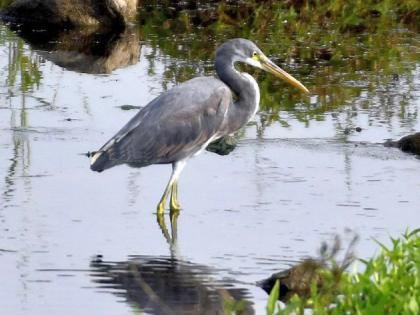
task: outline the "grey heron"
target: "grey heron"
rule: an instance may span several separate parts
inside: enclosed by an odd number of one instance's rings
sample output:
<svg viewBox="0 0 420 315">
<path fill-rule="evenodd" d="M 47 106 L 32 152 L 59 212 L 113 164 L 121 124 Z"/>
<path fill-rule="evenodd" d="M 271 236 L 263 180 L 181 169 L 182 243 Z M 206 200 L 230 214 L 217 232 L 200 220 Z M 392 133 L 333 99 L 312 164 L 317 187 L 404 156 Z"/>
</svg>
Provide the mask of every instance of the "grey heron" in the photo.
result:
<svg viewBox="0 0 420 315">
<path fill-rule="evenodd" d="M 200 153 L 211 142 L 223 136 L 233 133 L 250 121 L 259 108 L 260 94 L 258 85 L 255 79 L 247 73 L 241 72 L 235 69 L 235 62 L 241 62 L 265 70 L 284 80 L 304 92 L 309 93 L 308 89 L 296 79 L 276 65 L 251 41 L 239 38 L 227 41 L 216 50 L 215 67 L 218 77 L 197 77 L 180 84 L 158 96 L 143 108 L 115 135 L 91 156 L 91 170 L 99 172 L 120 164 L 127 164 L 133 167 L 143 167 L 154 164 L 172 164 L 172 172 L 169 181 L 157 207 L 158 214 L 163 213 L 167 199 L 170 193 L 170 211 L 180 210 L 177 195 L 177 184 L 179 176 L 188 159 Z"/>
</svg>

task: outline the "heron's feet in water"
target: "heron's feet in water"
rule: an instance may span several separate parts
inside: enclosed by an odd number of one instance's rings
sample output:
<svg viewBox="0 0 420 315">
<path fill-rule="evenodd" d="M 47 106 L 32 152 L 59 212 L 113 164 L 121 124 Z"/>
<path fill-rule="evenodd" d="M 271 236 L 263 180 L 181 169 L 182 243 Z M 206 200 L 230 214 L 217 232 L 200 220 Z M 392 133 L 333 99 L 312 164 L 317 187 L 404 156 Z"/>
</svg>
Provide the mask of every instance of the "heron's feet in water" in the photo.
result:
<svg viewBox="0 0 420 315">
<path fill-rule="evenodd" d="M 171 197 L 170 205 L 170 209 L 171 213 L 174 212 L 178 212 L 181 210 L 181 206 L 179 204 L 176 200 L 172 200 L 172 198 Z M 162 201 L 158 204 L 157 209 L 157 213 L 161 215 L 162 214 L 164 214 L 165 210 L 165 206 L 166 202 L 162 202 Z"/>
<path fill-rule="evenodd" d="M 171 190 L 171 194 L 170 205 L 171 212 L 175 211 L 179 211 L 181 208 L 181 207 L 178 201 L 177 191 L 178 187 L 177 186 L 177 182 L 173 183 Z"/>
<path fill-rule="evenodd" d="M 169 196 L 169 190 L 171 193 L 170 202 L 169 206 L 170 206 L 171 213 L 174 212 L 181 210 L 181 207 L 178 201 L 177 194 L 177 183 L 173 183 L 170 188 L 166 190 L 159 203 L 157 207 L 157 213 L 159 214 L 163 214 L 165 210 L 165 207 L 168 194 Z"/>
<path fill-rule="evenodd" d="M 171 212 L 179 212 L 181 210 L 181 206 L 179 204 L 176 200 L 174 201 L 171 197 L 170 208 Z"/>
<path fill-rule="evenodd" d="M 161 200 L 158 205 L 157 208 L 157 214 L 159 215 L 163 215 L 165 210 L 165 208 L 166 200 Z"/>
</svg>

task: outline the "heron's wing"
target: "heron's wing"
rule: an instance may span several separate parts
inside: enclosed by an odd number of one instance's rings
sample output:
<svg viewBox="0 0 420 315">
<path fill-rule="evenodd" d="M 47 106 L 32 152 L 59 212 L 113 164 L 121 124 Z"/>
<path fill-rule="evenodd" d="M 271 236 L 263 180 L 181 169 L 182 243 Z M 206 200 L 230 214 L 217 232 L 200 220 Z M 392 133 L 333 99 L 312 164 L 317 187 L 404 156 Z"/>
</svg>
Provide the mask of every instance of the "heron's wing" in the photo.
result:
<svg viewBox="0 0 420 315">
<path fill-rule="evenodd" d="M 218 132 L 226 115 L 228 108 L 232 101 L 232 95 L 230 89 L 222 82 L 214 78 L 205 77 L 190 80 L 164 93 L 147 105 L 135 116 L 93 156 L 91 168 L 101 170 L 123 163 L 127 163 L 137 166 L 142 166 L 161 163 L 170 163 L 191 156 L 203 148 L 210 141 L 220 136 Z"/>
</svg>

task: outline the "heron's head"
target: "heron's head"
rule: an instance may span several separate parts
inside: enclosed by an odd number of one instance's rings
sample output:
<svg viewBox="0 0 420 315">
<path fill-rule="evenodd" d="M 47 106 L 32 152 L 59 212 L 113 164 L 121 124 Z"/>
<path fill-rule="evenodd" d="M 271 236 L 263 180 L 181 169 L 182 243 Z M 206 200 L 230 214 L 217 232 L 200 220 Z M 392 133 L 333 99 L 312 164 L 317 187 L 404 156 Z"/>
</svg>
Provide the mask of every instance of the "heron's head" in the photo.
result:
<svg viewBox="0 0 420 315">
<path fill-rule="evenodd" d="M 237 39 L 233 39 L 226 42 L 219 47 L 216 52 L 216 60 L 219 58 L 230 60 L 234 63 L 237 62 L 242 62 L 269 72 L 280 78 L 297 88 L 306 93 L 310 92 L 305 86 L 292 76 L 271 61 L 252 41 L 246 39 L 238 38 Z"/>
</svg>

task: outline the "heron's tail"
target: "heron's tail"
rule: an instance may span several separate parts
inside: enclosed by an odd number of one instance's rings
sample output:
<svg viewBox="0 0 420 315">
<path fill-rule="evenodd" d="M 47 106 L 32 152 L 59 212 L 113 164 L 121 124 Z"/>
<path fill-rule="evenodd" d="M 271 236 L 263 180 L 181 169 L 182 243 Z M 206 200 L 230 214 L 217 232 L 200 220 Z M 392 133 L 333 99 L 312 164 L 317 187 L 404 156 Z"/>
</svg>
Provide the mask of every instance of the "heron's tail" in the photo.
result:
<svg viewBox="0 0 420 315">
<path fill-rule="evenodd" d="M 104 151 L 98 151 L 96 152 L 92 152 L 90 155 L 91 163 L 90 167 L 92 171 L 102 172 L 104 170 L 110 168 L 116 164 L 110 159 L 110 156 L 108 152 Z"/>
</svg>

